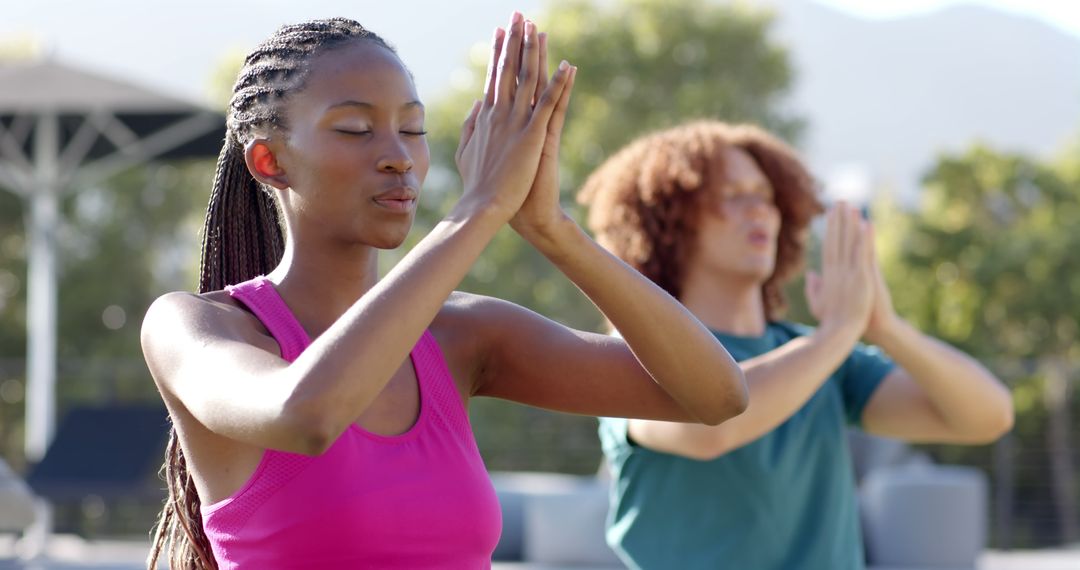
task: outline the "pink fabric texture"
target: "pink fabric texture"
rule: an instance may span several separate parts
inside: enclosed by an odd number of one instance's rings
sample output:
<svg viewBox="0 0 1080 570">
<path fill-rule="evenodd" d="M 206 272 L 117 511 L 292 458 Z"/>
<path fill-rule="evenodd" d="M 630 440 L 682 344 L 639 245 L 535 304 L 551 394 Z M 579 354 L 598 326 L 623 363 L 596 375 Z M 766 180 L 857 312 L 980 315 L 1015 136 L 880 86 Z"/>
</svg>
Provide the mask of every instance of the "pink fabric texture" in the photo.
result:
<svg viewBox="0 0 1080 570">
<path fill-rule="evenodd" d="M 501 531 L 501 515 L 497 498 L 477 448 L 465 410 L 437 342 L 427 330 L 410 353 L 419 383 L 420 413 L 416 424 L 405 433 L 394 437 L 374 434 L 354 424 L 322 455 L 313 457 L 268 449 L 250 480 L 231 497 L 202 508 L 204 525 L 220 569 L 362 568 L 383 569 L 487 569 Z M 260 319 L 280 345 L 282 357 L 291 363 L 311 342 L 269 280 L 260 277 L 227 289 Z"/>
</svg>

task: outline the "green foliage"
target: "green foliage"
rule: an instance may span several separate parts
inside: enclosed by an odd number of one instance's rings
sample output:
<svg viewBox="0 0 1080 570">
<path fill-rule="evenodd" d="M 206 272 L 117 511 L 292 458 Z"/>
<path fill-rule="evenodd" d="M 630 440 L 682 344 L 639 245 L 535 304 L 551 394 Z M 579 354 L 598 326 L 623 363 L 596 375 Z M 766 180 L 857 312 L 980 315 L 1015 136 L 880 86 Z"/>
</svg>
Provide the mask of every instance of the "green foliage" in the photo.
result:
<svg viewBox="0 0 1080 570">
<path fill-rule="evenodd" d="M 169 290 L 192 288 L 197 264 L 199 215 L 208 193 L 213 168 L 203 160 L 186 164 L 168 165 L 154 164 L 130 169 L 99 186 L 79 189 L 62 200 L 63 223 L 58 230 L 58 418 L 72 405 L 113 401 L 160 401 L 142 359 L 139 337 L 142 316 L 154 298 Z M 22 462 L 22 423 L 25 391 L 26 317 L 26 248 L 21 215 L 24 206 L 11 194 L 0 192 L 0 293 L 0 454 L 17 468 Z"/>
<path fill-rule="evenodd" d="M 580 219 L 581 213 L 573 203 L 572 194 L 602 160 L 641 134 L 696 118 L 713 117 L 731 121 L 756 122 L 792 140 L 801 131 L 802 122 L 781 112 L 780 104 L 791 85 L 792 70 L 784 48 L 771 39 L 772 14 L 737 4 L 719 4 L 697 0 L 673 3 L 656 0 L 629 0 L 613 2 L 552 1 L 538 20 L 540 30 L 549 32 L 550 68 L 564 58 L 579 68 L 564 135 L 560 163 L 564 207 Z M 478 436 L 491 469 L 551 469 L 575 472 L 593 471 L 599 459 L 594 420 L 562 416 L 552 421 L 540 413 L 498 402 L 484 402 L 473 414 Z M 602 317 L 575 287 L 512 231 L 506 230 L 494 239 L 462 285 L 462 289 L 508 299 L 576 328 L 601 330 Z M 428 120 L 433 161 L 416 233 L 427 231 L 458 196 L 459 183 L 453 158 L 458 142 L 461 123 L 475 99 L 481 96 L 490 46 L 481 43 L 472 50 L 468 70 L 446 96 L 430 105 Z M 566 441 L 582 442 L 586 449 L 565 454 Z M 550 432 L 552 443 L 538 435 Z M 520 429 L 526 420 L 532 428 Z"/>
<path fill-rule="evenodd" d="M 1076 318 L 1080 313 L 1080 259 L 1074 253 L 1080 245 L 1080 234 L 1068 230 L 1080 222 L 1080 187 L 1055 169 L 1020 156 L 1000 154 L 979 146 L 960 157 L 942 157 L 927 175 L 922 204 L 917 212 L 892 214 L 893 250 L 886 260 L 899 310 L 928 332 L 983 358 L 1031 359 L 1050 354 L 1080 356 Z"/>
<path fill-rule="evenodd" d="M 1013 470 L 1014 545 L 1038 546 L 1054 542 L 1062 512 L 1046 507 L 1060 502 L 1060 488 L 1080 482 L 1055 480 L 1073 476 L 1066 472 L 1052 473 L 1053 456 L 1069 461 L 1068 433 L 1051 429 L 1054 414 L 1063 421 L 1080 416 L 1080 397 L 1056 403 L 1048 388 L 1054 379 L 1075 384 L 1077 376 L 1075 364 L 1080 358 L 1077 318 L 1080 314 L 1080 235 L 1071 229 L 1080 225 L 1080 174 L 1075 153 L 1056 166 L 977 146 L 958 156 L 941 156 L 925 177 L 921 206 L 915 211 L 879 206 L 878 227 L 883 247 L 883 264 L 898 311 L 927 333 L 944 340 L 979 358 L 1012 388 L 1017 419 L 1010 441 L 991 448 L 938 446 L 931 449 L 942 461 L 980 466 L 997 477 L 995 462 Z M 1072 376 L 1062 379 L 1054 374 L 1063 369 Z"/>
</svg>

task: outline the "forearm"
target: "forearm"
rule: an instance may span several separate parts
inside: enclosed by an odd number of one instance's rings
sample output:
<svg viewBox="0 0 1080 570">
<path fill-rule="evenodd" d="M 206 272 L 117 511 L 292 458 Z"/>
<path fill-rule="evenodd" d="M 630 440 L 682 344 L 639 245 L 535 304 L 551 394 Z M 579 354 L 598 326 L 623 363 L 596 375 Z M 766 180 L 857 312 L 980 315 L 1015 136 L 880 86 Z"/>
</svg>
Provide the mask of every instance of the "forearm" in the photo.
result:
<svg viewBox="0 0 1080 570">
<path fill-rule="evenodd" d="M 722 426 L 717 443 L 724 452 L 737 448 L 770 432 L 797 412 L 841 365 L 850 354 L 856 342 L 854 333 L 847 329 L 822 327 L 809 336 L 799 337 L 774 350 L 741 363 L 746 376 L 750 395 L 750 404 L 745 413 Z"/>
<path fill-rule="evenodd" d="M 850 353 L 855 343 L 855 332 L 836 328 L 819 328 L 814 334 L 792 340 L 780 347 L 740 364 L 744 371 L 749 391 L 749 406 L 742 414 L 718 426 L 701 426 L 652 421 L 630 421 L 630 435 L 641 444 L 659 451 L 678 454 L 700 460 L 710 460 L 749 443 L 770 432 L 793 415 L 809 400 Z"/>
<path fill-rule="evenodd" d="M 349 309 L 289 367 L 296 376 L 296 386 L 288 403 L 323 418 L 329 432 L 342 430 L 373 401 L 405 359 L 419 338 L 435 317 L 450 294 L 459 284 L 492 237 L 505 222 L 505 216 L 481 209 L 474 213 L 461 206 L 445 218 L 382 279 Z"/>
<path fill-rule="evenodd" d="M 705 327 L 677 301 L 638 272 L 600 247 L 571 220 L 566 217 L 557 229 L 544 235 L 527 237 L 542 253 L 582 291 L 613 324 L 641 364 L 661 387 L 693 417 L 705 424 L 716 424 L 733 416 L 745 407 L 746 395 L 742 372 L 732 358 Z"/>
<path fill-rule="evenodd" d="M 867 339 L 881 348 L 920 386 L 938 415 L 958 434 L 999 433 L 1002 425 L 1012 425 L 1013 407 L 1010 393 L 985 367 L 971 357 L 945 343 L 923 334 L 907 322 L 897 318 L 876 335 Z"/>
</svg>

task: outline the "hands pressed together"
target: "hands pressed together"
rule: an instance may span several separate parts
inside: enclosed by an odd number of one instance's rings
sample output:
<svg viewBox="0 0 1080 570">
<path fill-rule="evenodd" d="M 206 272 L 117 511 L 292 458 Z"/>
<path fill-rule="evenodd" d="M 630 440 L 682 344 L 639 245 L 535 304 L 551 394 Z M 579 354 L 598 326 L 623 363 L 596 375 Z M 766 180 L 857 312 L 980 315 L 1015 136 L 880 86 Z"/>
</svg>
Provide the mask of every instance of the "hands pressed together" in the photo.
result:
<svg viewBox="0 0 1080 570">
<path fill-rule="evenodd" d="M 845 203 L 838 203 L 830 209 L 826 217 L 826 232 L 822 249 L 822 270 L 820 274 L 812 271 L 807 273 L 806 294 L 812 312 L 823 329 L 831 328 L 852 334 L 854 339 L 865 337 L 869 340 L 884 334 L 897 318 L 889 292 L 879 265 L 874 246 L 874 234 L 872 224 L 863 218 L 858 210 Z"/>
<path fill-rule="evenodd" d="M 566 217 L 559 205 L 557 158 L 561 134 L 577 68 L 563 60 L 549 80 L 547 73 L 547 35 L 538 32 L 536 25 L 514 12 L 507 30 L 499 28 L 495 31 L 483 98 L 475 103 L 464 123 L 456 160 L 465 188 L 462 201 L 481 211 L 493 212 L 526 237 L 543 232 Z"/>
</svg>

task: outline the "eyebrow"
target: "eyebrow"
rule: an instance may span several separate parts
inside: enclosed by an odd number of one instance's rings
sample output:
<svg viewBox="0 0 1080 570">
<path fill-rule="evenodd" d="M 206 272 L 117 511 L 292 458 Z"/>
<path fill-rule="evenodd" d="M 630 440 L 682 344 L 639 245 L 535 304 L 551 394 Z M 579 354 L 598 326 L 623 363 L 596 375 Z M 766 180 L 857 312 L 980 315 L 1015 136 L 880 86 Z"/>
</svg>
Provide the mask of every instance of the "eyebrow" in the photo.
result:
<svg viewBox="0 0 1080 570">
<path fill-rule="evenodd" d="M 365 110 L 371 110 L 375 108 L 375 105 L 369 102 L 352 100 L 346 100 L 330 106 L 327 111 L 339 108 L 348 107 L 357 108 Z M 401 110 L 416 108 L 423 110 L 425 109 L 424 105 L 418 100 L 414 100 L 406 103 L 401 106 Z"/>
</svg>

